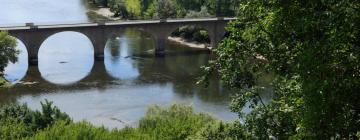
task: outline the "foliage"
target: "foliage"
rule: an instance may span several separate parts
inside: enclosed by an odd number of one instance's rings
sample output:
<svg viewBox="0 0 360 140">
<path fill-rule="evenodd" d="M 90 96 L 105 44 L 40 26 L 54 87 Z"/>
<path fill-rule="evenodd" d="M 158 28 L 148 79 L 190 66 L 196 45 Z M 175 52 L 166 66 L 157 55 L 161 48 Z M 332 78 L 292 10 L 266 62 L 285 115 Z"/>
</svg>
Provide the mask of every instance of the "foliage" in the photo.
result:
<svg viewBox="0 0 360 140">
<path fill-rule="evenodd" d="M 125 4 L 126 10 L 129 14 L 128 18 L 133 19 L 134 19 L 140 16 L 141 14 L 141 8 L 140 1 L 138 0 L 124 0 Z"/>
<path fill-rule="evenodd" d="M 140 140 L 156 140 L 160 139 L 169 140 L 198 139 L 206 139 L 223 138 L 234 139 L 243 137 L 246 134 L 240 128 L 242 127 L 239 122 L 233 123 L 224 123 L 217 121 L 207 114 L 195 113 L 191 107 L 179 105 L 173 105 L 167 108 L 163 108 L 158 106 L 153 106 L 149 108 L 145 116 L 139 121 L 139 126 L 135 128 L 129 127 L 122 129 L 114 129 L 110 130 L 103 127 L 96 127 L 85 121 L 75 123 L 65 114 L 60 112 L 57 108 L 52 106 L 52 102 L 45 101 L 42 105 L 42 112 L 30 110 L 26 105 L 13 104 L 0 107 L 0 139 L 9 140 L 17 139 L 40 140 L 51 140 L 56 139 L 77 140 L 81 139 L 92 140 L 114 140 L 119 139 Z"/>
<path fill-rule="evenodd" d="M 110 9 L 114 13 L 116 17 L 120 17 L 124 19 L 156 19 L 179 18 L 200 18 L 220 16 L 227 16 L 231 17 L 234 16 L 236 11 L 239 4 L 239 0 L 108 0 L 108 5 Z M 202 43 L 209 43 L 210 41 L 204 31 L 197 30 L 185 34 L 191 34 L 192 37 L 184 38 L 191 41 L 196 41 Z"/>
<path fill-rule="evenodd" d="M 4 78 L 0 76 L 0 88 L 7 87 L 11 86 L 10 85 L 8 81 Z"/>
<path fill-rule="evenodd" d="M 211 14 L 216 16 L 219 17 L 224 17 L 228 16 L 231 17 L 235 16 L 238 6 L 239 8 L 240 0 L 207 0 L 209 1 L 205 1 L 204 5 L 208 8 Z"/>
<path fill-rule="evenodd" d="M 52 127 L 47 128 L 36 134 L 35 136 L 25 138 L 28 140 L 52 140 L 56 139 L 77 140 L 109 140 L 124 139 L 118 131 L 118 130 L 109 131 L 103 127 L 95 127 L 87 122 L 83 122 L 75 123 L 68 124 L 67 122 L 60 121 L 55 123 Z"/>
<path fill-rule="evenodd" d="M 99 5 L 108 5 L 111 11 L 115 13 L 115 16 L 121 17 L 125 19 L 146 19 L 169 18 L 199 17 L 223 16 L 227 16 L 231 17 L 235 15 L 237 8 L 239 4 L 239 0 L 110 0 L 104 1 L 100 0 L 96 0 L 92 2 Z"/>
<path fill-rule="evenodd" d="M 3 75 L 4 70 L 6 66 L 7 66 L 9 62 L 11 62 L 15 63 L 17 60 L 17 56 L 18 52 L 15 47 L 16 47 L 16 41 L 14 37 L 9 36 L 7 32 L 0 31 L 0 77 L 4 76 Z"/>
<path fill-rule="evenodd" d="M 232 123 L 227 123 L 219 122 L 211 123 L 207 125 L 204 127 L 194 135 L 188 138 L 190 140 L 232 140 L 247 139 L 251 139 L 249 136 L 249 134 L 247 134 L 245 129 L 241 123 L 236 121 Z"/>
<path fill-rule="evenodd" d="M 150 107 L 144 118 L 140 120 L 138 128 L 127 127 L 123 129 L 119 130 L 115 129 L 110 131 L 102 127 L 95 127 L 90 124 L 86 122 L 74 123 L 69 124 L 65 122 L 59 122 L 48 128 L 40 132 L 33 137 L 27 139 L 45 140 L 56 139 L 66 139 L 73 140 L 77 139 L 100 140 L 127 139 L 143 139 L 150 140 L 165 139 L 174 140 L 178 139 L 180 140 L 185 139 L 190 136 L 194 134 L 207 124 L 215 122 L 210 116 L 203 114 L 195 114 L 191 107 L 182 106 L 178 105 L 174 105 L 169 108 L 164 109 L 157 106 Z"/>
<path fill-rule="evenodd" d="M 61 112 L 57 107 L 53 107 L 51 102 L 45 100 L 45 102 L 41 102 L 42 107 L 42 111 L 33 111 L 28 108 L 27 105 L 19 105 L 17 104 L 5 105 L 0 108 L 0 139 L 16 139 L 27 136 L 30 136 L 34 134 L 39 130 L 43 129 L 54 124 L 55 122 L 60 120 L 66 122 L 71 122 L 70 118 L 66 114 Z"/>
<path fill-rule="evenodd" d="M 204 5 L 199 12 L 195 11 L 190 11 L 186 14 L 185 18 L 196 18 L 207 17 L 211 17 L 211 16 L 206 7 Z"/>
<path fill-rule="evenodd" d="M 210 39 L 208 33 L 205 29 L 200 28 L 196 26 L 183 26 L 174 31 L 171 35 L 171 36 L 180 37 L 187 40 L 188 41 L 194 41 L 202 43 L 210 43 Z"/>
<path fill-rule="evenodd" d="M 157 17 L 161 19 L 172 18 L 176 17 L 176 13 L 174 3 L 172 1 L 168 0 L 158 0 L 157 5 Z"/>
<path fill-rule="evenodd" d="M 33 134 L 33 130 L 28 126 L 19 118 L 5 118 L 7 119 L 2 119 L 0 122 L 0 139 L 5 140 L 9 140 L 20 139 Z"/>
<path fill-rule="evenodd" d="M 182 106 L 178 105 L 174 105 L 167 109 L 162 109 L 158 106 L 154 106 L 149 108 L 144 118 L 140 120 L 139 127 L 139 131 L 144 134 L 150 135 L 153 139 L 162 139 L 181 140 L 186 138 L 189 136 L 194 134 L 205 125 L 214 121 L 214 119 L 209 116 L 205 114 L 195 114 L 191 107 Z"/>
<path fill-rule="evenodd" d="M 121 17 L 127 19 L 129 17 L 129 13 L 126 8 L 125 3 L 123 0 L 109 0 L 108 6 L 109 5 L 111 11 L 114 12 L 114 16 L 119 17 Z"/>
<path fill-rule="evenodd" d="M 260 99 L 258 94 L 263 89 L 258 89 L 250 91 L 245 92 L 244 94 L 240 94 L 233 100 L 232 105 L 232 111 L 236 112 L 240 112 L 245 103 L 250 100 L 254 103 L 253 110 L 251 113 L 246 115 L 246 119 L 245 126 L 248 132 L 252 134 L 257 139 L 269 139 L 272 137 L 280 139 L 301 138 L 301 132 L 298 136 L 298 132 L 304 131 L 301 120 L 300 115 L 304 112 L 303 107 L 302 87 L 298 82 L 296 77 L 290 79 L 277 79 L 274 86 L 274 90 L 275 97 L 270 103 L 266 104 L 262 103 Z"/>
<path fill-rule="evenodd" d="M 227 27 L 230 32 L 228 37 L 224 39 L 221 45 L 215 52 L 218 57 L 212 62 L 210 67 L 205 68 L 208 74 L 218 72 L 225 84 L 240 91 L 233 104 L 236 112 L 242 117 L 241 108 L 245 106 L 245 102 L 250 102 L 254 111 L 248 115 L 245 120 L 246 128 L 256 137 L 267 139 L 274 137 L 280 139 L 294 138 L 299 139 L 354 139 L 356 134 L 360 127 L 360 97 L 359 93 L 360 77 L 360 55 L 359 38 L 360 16 L 359 12 L 360 2 L 352 0 L 333 0 L 325 1 L 319 0 L 305 1 L 301 0 L 281 1 L 244 0 L 240 2 L 238 21 L 232 23 Z M 276 98 L 270 104 L 263 104 L 258 95 L 262 88 L 256 86 L 259 77 L 267 72 L 274 72 L 279 78 L 273 82 Z"/>
</svg>

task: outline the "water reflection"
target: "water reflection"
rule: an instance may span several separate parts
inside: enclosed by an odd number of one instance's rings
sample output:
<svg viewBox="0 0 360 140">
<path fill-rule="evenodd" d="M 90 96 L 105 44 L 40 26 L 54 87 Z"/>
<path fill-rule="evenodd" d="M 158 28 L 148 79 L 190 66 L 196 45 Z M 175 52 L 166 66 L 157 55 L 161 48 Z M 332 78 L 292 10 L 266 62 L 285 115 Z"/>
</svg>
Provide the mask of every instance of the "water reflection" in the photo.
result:
<svg viewBox="0 0 360 140">
<path fill-rule="evenodd" d="M 129 80 L 137 78 L 139 76 L 139 72 L 138 69 L 135 64 L 136 62 L 133 58 L 132 56 L 133 52 L 137 52 L 136 50 L 140 47 L 149 47 L 147 46 L 139 46 L 138 42 L 141 42 L 142 38 L 132 36 L 133 34 L 133 30 L 126 30 L 126 31 L 112 36 L 108 41 L 104 51 L 105 55 L 104 63 L 105 63 L 106 68 L 110 75 L 116 78 L 123 80 Z"/>
<path fill-rule="evenodd" d="M 9 81 L 14 84 L 20 81 L 26 74 L 28 66 L 28 54 L 25 45 L 19 40 L 17 40 L 17 44 L 16 49 L 19 51 L 18 60 L 16 63 L 12 63 L 10 62 L 7 67 L 6 67 L 4 72 L 5 74 L 5 79 Z"/>
<path fill-rule="evenodd" d="M 52 83 L 65 85 L 68 84 L 72 84 L 79 81 L 83 78 L 87 76 L 91 70 L 94 62 L 94 52 L 93 47 L 91 42 L 85 35 L 75 32 L 62 32 L 51 36 L 47 39 L 44 42 L 41 46 L 39 52 L 39 69 L 43 78 Z"/>
</svg>

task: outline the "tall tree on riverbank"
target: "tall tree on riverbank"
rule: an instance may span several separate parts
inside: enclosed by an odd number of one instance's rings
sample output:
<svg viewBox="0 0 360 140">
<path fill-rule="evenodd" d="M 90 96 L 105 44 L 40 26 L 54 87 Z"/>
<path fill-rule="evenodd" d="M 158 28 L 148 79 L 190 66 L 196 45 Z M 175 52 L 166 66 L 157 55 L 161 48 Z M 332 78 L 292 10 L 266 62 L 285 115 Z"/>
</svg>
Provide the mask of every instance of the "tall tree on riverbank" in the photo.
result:
<svg viewBox="0 0 360 140">
<path fill-rule="evenodd" d="M 356 134 L 360 129 L 360 17 L 360 2 L 356 0 L 300 0 L 284 1 L 242 0 L 240 7 L 238 21 L 231 23 L 228 28 L 230 34 L 215 51 L 218 57 L 212 63 L 211 67 L 205 68 L 209 72 L 218 72 L 226 84 L 240 91 L 232 105 L 232 109 L 244 117 L 247 130 L 255 137 L 261 139 L 275 138 L 280 139 L 356 139 Z M 274 72 L 278 77 L 273 81 L 275 98 L 268 104 L 262 102 L 260 95 L 263 88 L 255 86 L 260 76 L 268 71 Z M 254 111 L 245 117 L 241 112 L 246 102 L 250 102 Z"/>
<path fill-rule="evenodd" d="M 9 36 L 7 32 L 4 32 L 0 31 L 0 77 L 4 76 L 3 75 L 4 70 L 6 66 L 7 66 L 9 62 L 11 62 L 15 63 L 17 60 L 17 56 L 18 52 L 15 47 L 16 47 L 16 41 L 14 37 Z"/>
</svg>

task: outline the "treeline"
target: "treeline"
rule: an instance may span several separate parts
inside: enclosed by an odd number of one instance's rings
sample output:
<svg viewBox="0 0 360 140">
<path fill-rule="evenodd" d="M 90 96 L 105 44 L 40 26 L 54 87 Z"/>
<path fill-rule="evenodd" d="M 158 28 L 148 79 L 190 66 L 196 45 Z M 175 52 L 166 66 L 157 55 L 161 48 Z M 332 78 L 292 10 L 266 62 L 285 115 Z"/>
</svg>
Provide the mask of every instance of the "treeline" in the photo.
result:
<svg viewBox="0 0 360 140">
<path fill-rule="evenodd" d="M 174 18 L 197 17 L 231 17 L 235 16 L 240 0 L 90 0 L 95 4 L 104 6 L 109 7 L 111 11 L 115 13 L 115 16 L 121 17 L 124 19 L 153 19 Z"/>
<path fill-rule="evenodd" d="M 229 123 L 218 121 L 206 114 L 194 113 L 191 107 L 177 105 L 173 105 L 168 108 L 161 108 L 157 106 L 153 106 L 149 108 L 145 116 L 139 121 L 139 126 L 135 128 L 129 127 L 122 129 L 116 129 L 110 130 L 103 127 L 96 127 L 87 122 L 73 122 L 68 115 L 62 112 L 49 101 L 41 103 L 42 107 L 42 111 L 34 111 L 30 109 L 25 105 L 13 104 L 0 107 L 0 140 L 16 140 L 20 139 L 29 140 L 52 140 L 56 139 L 77 140 L 122 140 L 126 139 L 137 140 L 153 140 L 166 139 L 173 140 L 222 139 L 237 139 L 244 138 L 245 135 L 239 130 L 240 124 L 239 122 Z"/>
<path fill-rule="evenodd" d="M 99 5 L 109 7 L 111 11 L 115 13 L 115 17 L 119 17 L 123 19 L 156 19 L 179 18 L 194 18 L 217 17 L 234 17 L 236 13 L 240 0 L 92 0 L 93 3 Z M 210 43 L 210 40 L 207 31 L 201 28 L 194 26 L 187 26 L 177 29 L 171 36 L 180 37 L 188 41 L 193 41 L 201 43 Z"/>
</svg>

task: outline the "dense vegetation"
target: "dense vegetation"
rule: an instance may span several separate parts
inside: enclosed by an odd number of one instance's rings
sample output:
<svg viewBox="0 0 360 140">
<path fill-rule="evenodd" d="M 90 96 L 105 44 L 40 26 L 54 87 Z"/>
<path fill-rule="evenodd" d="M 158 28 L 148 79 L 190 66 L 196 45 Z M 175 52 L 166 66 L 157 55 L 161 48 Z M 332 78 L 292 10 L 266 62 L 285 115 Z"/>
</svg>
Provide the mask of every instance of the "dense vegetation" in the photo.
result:
<svg viewBox="0 0 360 140">
<path fill-rule="evenodd" d="M 13 63 L 17 61 L 17 56 L 18 52 L 15 48 L 16 44 L 16 42 L 15 38 L 8 36 L 9 35 L 5 32 L 0 31 L 0 87 L 5 86 L 7 85 L 7 81 L 5 80 L 3 76 L 5 75 L 3 73 L 5 69 L 9 62 L 13 62 Z"/>
<path fill-rule="evenodd" d="M 217 17 L 225 17 L 223 16 L 231 17 L 235 16 L 238 6 L 239 0 L 92 0 L 93 3 L 109 7 L 111 11 L 115 13 L 115 16 L 120 17 L 123 19 L 150 19 L 183 18 L 194 18 Z M 210 43 L 209 37 L 206 30 L 195 26 L 185 26 L 176 30 L 171 36 L 181 37 L 189 41 L 194 41 L 202 43 Z"/>
<path fill-rule="evenodd" d="M 205 70 L 209 73 L 218 72 L 224 83 L 233 88 L 239 89 L 239 94 L 233 99 L 232 110 L 239 113 L 239 116 L 245 120 L 244 126 L 246 130 L 253 138 L 260 139 L 356 139 L 356 135 L 360 130 L 360 25 L 360 1 L 354 0 L 294 0 L 290 1 L 260 0 L 242 0 L 239 9 L 238 20 L 228 26 L 229 35 L 215 52 L 218 57 Z M 268 72 L 274 72 L 278 77 L 273 81 L 275 98 L 269 103 L 263 103 L 259 94 L 264 89 L 255 85 L 260 76 Z M 250 106 L 253 110 L 250 114 L 244 115 L 241 111 L 246 102 L 250 102 Z"/>
<path fill-rule="evenodd" d="M 191 107 L 177 105 L 173 105 L 168 108 L 161 108 L 157 106 L 150 107 L 144 118 L 141 119 L 137 128 L 127 127 L 123 129 L 117 129 L 109 130 L 103 127 L 96 127 L 84 121 L 82 122 L 73 122 L 66 114 L 61 112 L 58 108 L 53 106 L 51 102 L 46 101 L 42 103 L 42 111 L 32 111 L 25 105 L 12 104 L 0 107 L 0 139 L 5 140 L 25 139 L 28 140 L 52 140 L 56 139 L 77 140 L 122 140 L 126 139 L 143 140 L 180 140 L 187 139 L 191 140 L 208 139 L 221 139 L 225 138 L 232 139 L 237 139 L 246 135 L 238 131 L 242 129 L 238 122 L 232 123 L 225 123 L 218 121 L 207 115 L 194 113 Z"/>
<path fill-rule="evenodd" d="M 223 16 L 228 16 L 230 17 L 235 16 L 238 6 L 239 0 L 177 0 L 90 0 L 95 4 L 106 6 L 110 8 L 117 16 L 121 16 L 125 19 L 147 19 L 170 18 L 198 17 L 205 17 L 212 16 L 216 17 Z"/>
</svg>

